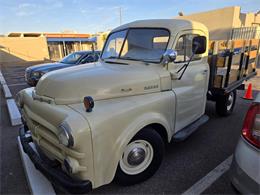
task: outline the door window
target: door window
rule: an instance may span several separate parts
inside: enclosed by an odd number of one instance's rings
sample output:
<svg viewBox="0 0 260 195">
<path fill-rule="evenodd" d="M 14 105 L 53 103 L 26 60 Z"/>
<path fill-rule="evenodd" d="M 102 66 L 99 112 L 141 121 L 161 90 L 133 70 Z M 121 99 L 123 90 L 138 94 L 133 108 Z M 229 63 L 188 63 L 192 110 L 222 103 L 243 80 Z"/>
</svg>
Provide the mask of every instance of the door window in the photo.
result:
<svg viewBox="0 0 260 195">
<path fill-rule="evenodd" d="M 181 63 L 189 61 L 192 55 L 192 46 L 193 38 L 198 36 L 200 35 L 190 34 L 188 34 L 180 36 L 176 44 L 175 49 L 177 52 L 177 56 L 175 62 L 176 63 Z M 200 55 L 194 55 L 192 61 L 199 60 L 201 59 Z"/>
</svg>

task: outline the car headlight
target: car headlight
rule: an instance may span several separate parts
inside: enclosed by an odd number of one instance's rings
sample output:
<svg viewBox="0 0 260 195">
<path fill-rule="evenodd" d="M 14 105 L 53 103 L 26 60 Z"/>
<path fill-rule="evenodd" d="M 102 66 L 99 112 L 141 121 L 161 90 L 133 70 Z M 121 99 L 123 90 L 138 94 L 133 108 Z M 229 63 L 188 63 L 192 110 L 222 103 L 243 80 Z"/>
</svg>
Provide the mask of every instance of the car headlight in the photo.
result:
<svg viewBox="0 0 260 195">
<path fill-rule="evenodd" d="M 34 77 L 39 77 L 40 75 L 40 73 L 38 72 L 33 72 L 32 75 Z"/>
<path fill-rule="evenodd" d="M 34 72 L 33 71 L 32 76 L 38 78 L 44 75 L 46 73 L 44 72 Z"/>
<path fill-rule="evenodd" d="M 68 124 L 64 122 L 60 124 L 58 128 L 59 130 L 58 136 L 59 142 L 65 146 L 70 147 L 72 147 L 74 144 L 74 140 L 71 133 L 71 130 Z"/>
</svg>

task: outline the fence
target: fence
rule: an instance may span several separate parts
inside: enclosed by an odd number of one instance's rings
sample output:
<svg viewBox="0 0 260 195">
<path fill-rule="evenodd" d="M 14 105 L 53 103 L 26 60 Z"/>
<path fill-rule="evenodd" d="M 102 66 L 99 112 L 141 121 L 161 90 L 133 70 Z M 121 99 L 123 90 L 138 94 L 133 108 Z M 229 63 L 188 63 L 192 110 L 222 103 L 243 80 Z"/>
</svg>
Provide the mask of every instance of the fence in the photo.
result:
<svg viewBox="0 0 260 195">
<path fill-rule="evenodd" d="M 256 26 L 254 27 L 245 27 L 237 28 L 233 28 L 231 34 L 231 40 L 242 39 L 259 39 L 260 37 L 260 28 Z"/>
</svg>

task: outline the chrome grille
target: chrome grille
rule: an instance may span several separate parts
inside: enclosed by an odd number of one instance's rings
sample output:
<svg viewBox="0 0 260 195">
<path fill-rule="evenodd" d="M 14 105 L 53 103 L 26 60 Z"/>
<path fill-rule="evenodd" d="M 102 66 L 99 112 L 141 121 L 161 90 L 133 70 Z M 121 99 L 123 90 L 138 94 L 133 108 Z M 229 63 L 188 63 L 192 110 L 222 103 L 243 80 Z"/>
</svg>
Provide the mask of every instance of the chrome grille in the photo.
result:
<svg viewBox="0 0 260 195">
<path fill-rule="evenodd" d="M 53 157 L 61 162 L 63 162 L 63 161 L 67 155 L 79 160 L 84 158 L 85 154 L 66 147 L 60 144 L 57 135 L 55 135 L 55 133 L 38 122 L 31 119 L 23 109 L 22 114 L 32 134 L 33 139 L 41 149 L 48 152 Z"/>
</svg>

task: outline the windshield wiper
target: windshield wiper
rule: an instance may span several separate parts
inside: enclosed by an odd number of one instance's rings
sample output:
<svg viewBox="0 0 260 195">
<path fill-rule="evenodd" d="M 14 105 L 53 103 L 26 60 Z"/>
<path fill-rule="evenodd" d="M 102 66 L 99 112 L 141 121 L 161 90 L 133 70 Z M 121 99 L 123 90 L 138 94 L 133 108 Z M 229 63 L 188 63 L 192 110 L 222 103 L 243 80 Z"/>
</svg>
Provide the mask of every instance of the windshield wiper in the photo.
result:
<svg viewBox="0 0 260 195">
<path fill-rule="evenodd" d="M 107 58 L 103 58 L 102 60 L 107 63 L 116 64 L 120 64 L 127 65 L 129 64 L 121 62 L 115 61 L 109 61 L 109 59 L 118 59 L 118 58 L 114 56 L 111 56 Z"/>
<path fill-rule="evenodd" d="M 105 61 L 105 63 L 118 64 L 127 65 L 129 64 L 121 62 L 109 61 Z"/>
<path fill-rule="evenodd" d="M 118 59 L 128 60 L 139 61 L 139 60 L 134 58 L 128 57 L 122 57 Z"/>
<path fill-rule="evenodd" d="M 102 58 L 103 60 L 110 59 L 117 59 L 119 57 L 114 56 L 110 56 L 106 58 Z"/>
<path fill-rule="evenodd" d="M 124 57 L 122 58 L 118 58 L 120 59 L 131 60 L 136 61 L 140 61 L 145 63 L 149 63 L 147 64 L 151 63 L 155 63 L 152 61 L 140 59 L 137 59 L 129 57 Z"/>
</svg>

